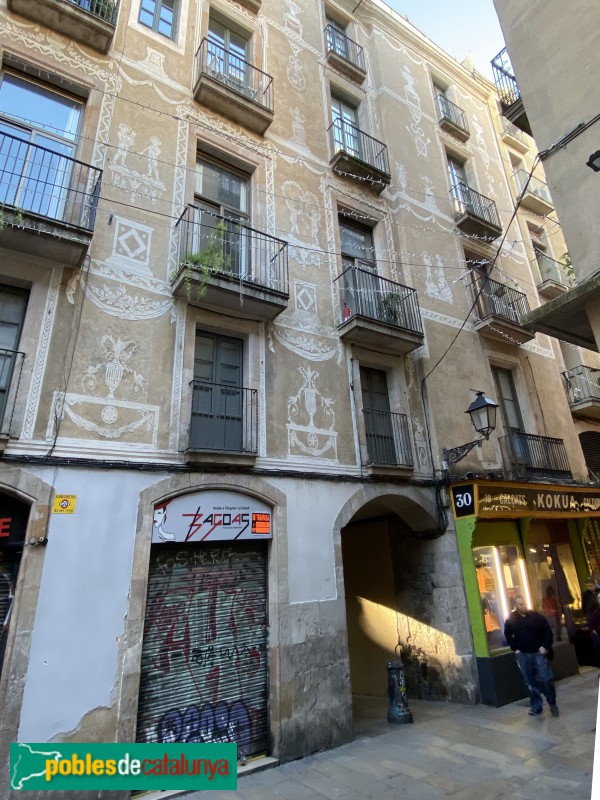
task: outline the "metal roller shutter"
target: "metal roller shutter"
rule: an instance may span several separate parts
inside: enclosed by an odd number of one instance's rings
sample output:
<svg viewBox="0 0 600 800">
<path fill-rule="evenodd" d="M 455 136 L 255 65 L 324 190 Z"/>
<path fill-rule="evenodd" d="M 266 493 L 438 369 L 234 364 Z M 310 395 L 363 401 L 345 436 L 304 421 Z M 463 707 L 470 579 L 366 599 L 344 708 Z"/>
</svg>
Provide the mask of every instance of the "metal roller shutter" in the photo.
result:
<svg viewBox="0 0 600 800">
<path fill-rule="evenodd" d="M 151 554 L 141 668 L 141 679 L 137 731 L 137 742 L 237 742 L 239 758 L 266 752 L 268 743 L 267 686 L 266 547 L 259 543 L 219 543 L 200 545 L 154 545 Z"/>
</svg>

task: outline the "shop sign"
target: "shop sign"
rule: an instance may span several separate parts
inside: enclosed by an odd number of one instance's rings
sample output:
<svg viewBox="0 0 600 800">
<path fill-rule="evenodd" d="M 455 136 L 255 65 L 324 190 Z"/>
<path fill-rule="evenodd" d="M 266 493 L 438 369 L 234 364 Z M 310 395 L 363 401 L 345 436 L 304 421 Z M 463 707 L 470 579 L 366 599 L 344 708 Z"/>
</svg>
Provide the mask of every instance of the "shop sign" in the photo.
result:
<svg viewBox="0 0 600 800">
<path fill-rule="evenodd" d="M 458 518 L 473 514 L 483 518 L 520 517 L 527 516 L 553 518 L 576 517 L 574 518 L 600 517 L 600 491 L 564 487 L 554 488 L 545 486 L 517 485 L 504 484 L 497 485 L 486 483 L 455 485 L 451 487 L 454 515 Z M 473 497 L 472 505 L 468 502 Z"/>
<path fill-rule="evenodd" d="M 177 497 L 154 506 L 152 543 L 194 543 L 207 541 L 256 540 L 272 539 L 272 509 L 261 501 L 233 492 L 204 491 Z"/>
</svg>

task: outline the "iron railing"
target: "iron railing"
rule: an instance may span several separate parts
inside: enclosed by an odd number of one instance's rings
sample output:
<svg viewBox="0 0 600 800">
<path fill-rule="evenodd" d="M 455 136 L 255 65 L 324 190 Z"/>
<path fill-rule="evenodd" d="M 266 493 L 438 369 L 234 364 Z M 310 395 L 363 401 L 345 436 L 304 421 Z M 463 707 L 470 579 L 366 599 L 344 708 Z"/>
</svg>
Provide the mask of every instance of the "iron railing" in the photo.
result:
<svg viewBox="0 0 600 800">
<path fill-rule="evenodd" d="M 566 275 L 562 269 L 563 265 L 562 265 L 542 251 L 534 248 L 534 253 L 539 269 L 542 281 L 551 280 L 558 283 L 565 284 L 566 282 Z"/>
<path fill-rule="evenodd" d="M 356 316 L 378 321 L 422 335 L 423 329 L 417 293 L 414 289 L 383 278 L 378 275 L 363 262 L 343 259 L 343 272 L 335 280 L 338 284 L 340 300 L 341 324 Z"/>
<path fill-rule="evenodd" d="M 9 435 L 15 408 L 25 354 L 21 352 L 0 348 L 0 435 Z"/>
<path fill-rule="evenodd" d="M 453 185 L 449 195 L 454 205 L 455 213 L 455 219 L 457 219 L 465 214 L 469 214 L 474 217 L 496 228 L 501 229 L 501 222 L 495 201 L 481 194 L 464 183 L 460 182 Z"/>
<path fill-rule="evenodd" d="M 505 111 L 520 99 L 521 95 L 508 54 L 505 47 L 501 52 L 497 54 L 491 62 L 495 84 L 498 92 L 503 111 Z"/>
<path fill-rule="evenodd" d="M 212 274 L 240 282 L 247 285 L 261 288 L 288 295 L 288 251 L 286 242 L 250 227 L 240 221 L 189 205 L 176 223 L 179 271 L 185 269 L 196 271 L 200 277 Z"/>
<path fill-rule="evenodd" d="M 534 176 L 531 176 L 525 169 L 519 169 L 513 174 L 519 191 L 521 194 L 526 186 L 526 193 L 532 193 L 548 204 L 552 205 L 552 200 L 546 183 Z"/>
<path fill-rule="evenodd" d="M 192 402 L 189 449 L 196 451 L 228 452 L 246 454 L 257 454 L 258 408 L 258 390 L 196 380 L 190 383 L 192 387 Z"/>
<path fill-rule="evenodd" d="M 243 59 L 239 55 L 204 37 L 196 54 L 196 81 L 204 73 L 251 101 L 256 103 L 271 111 L 273 110 L 273 78 Z"/>
<path fill-rule="evenodd" d="M 353 124 L 336 116 L 328 129 L 330 136 L 333 153 L 342 152 L 383 173 L 389 174 L 389 159 L 386 145 L 365 133 Z"/>
<path fill-rule="evenodd" d="M 115 25 L 117 20 L 119 3 L 112 0 L 65 0 L 70 4 L 75 5 L 110 24 Z"/>
<path fill-rule="evenodd" d="M 530 145 L 528 138 L 524 131 L 515 126 L 513 123 L 505 119 L 502 124 L 502 136 L 510 136 L 520 141 L 527 150 Z"/>
<path fill-rule="evenodd" d="M 364 416 L 368 456 L 370 464 L 413 467 L 413 457 L 407 415 L 380 410 L 364 408 L 363 412 Z"/>
<path fill-rule="evenodd" d="M 30 142 L 7 133 L 0 133 L 0 206 L 16 209 L 17 213 L 28 212 L 56 221 L 93 231 L 101 184 L 102 170 L 57 152 Z"/>
<path fill-rule="evenodd" d="M 446 120 L 456 127 L 468 134 L 470 133 L 466 115 L 463 109 L 462 109 L 439 92 L 435 97 L 437 108 L 439 121 Z"/>
<path fill-rule="evenodd" d="M 364 51 L 362 47 L 355 42 L 334 26 L 329 23 L 325 29 L 326 40 L 327 44 L 327 53 L 332 52 L 341 57 L 363 71 L 365 71 Z"/>
<path fill-rule="evenodd" d="M 600 370 L 582 365 L 580 365 L 562 373 L 563 382 L 565 387 L 570 404 L 578 403 L 583 401 L 596 400 L 600 401 Z"/>
<path fill-rule="evenodd" d="M 467 286 L 469 291 L 471 305 L 474 304 L 474 310 L 479 320 L 492 316 L 520 325 L 525 315 L 529 313 L 530 309 L 528 300 L 525 294 L 491 279 L 486 274 L 472 272 L 471 281 Z"/>
<path fill-rule="evenodd" d="M 528 478 L 573 479 L 569 464 L 564 442 L 560 439 L 514 431 L 499 438 L 505 467 L 514 478 Z"/>
</svg>

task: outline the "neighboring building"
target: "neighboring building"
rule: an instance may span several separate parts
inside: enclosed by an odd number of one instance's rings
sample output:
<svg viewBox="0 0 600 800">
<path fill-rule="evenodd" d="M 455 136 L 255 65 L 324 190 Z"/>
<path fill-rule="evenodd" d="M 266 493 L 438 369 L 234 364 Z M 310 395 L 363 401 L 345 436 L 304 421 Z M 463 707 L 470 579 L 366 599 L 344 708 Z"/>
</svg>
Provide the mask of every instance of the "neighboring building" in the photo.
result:
<svg viewBox="0 0 600 800">
<path fill-rule="evenodd" d="M 234 738 L 245 758 L 267 753 L 286 761 L 352 737 L 352 694 L 386 694 L 386 663 L 401 652 L 410 691 L 423 697 L 472 702 L 502 702 L 500 689 L 498 625 L 516 591 L 526 591 L 538 606 L 549 586 L 568 607 L 592 563 L 582 546 L 600 512 L 599 490 L 585 490 L 585 502 L 557 500 L 548 514 L 518 498 L 574 494 L 589 478 L 560 378 L 565 366 L 558 343 L 522 323 L 531 307 L 566 290 L 560 257 L 566 249 L 539 166 L 533 196 L 514 202 L 537 153 L 533 141 L 501 126 L 494 86 L 463 68 L 378 0 L 316 4 L 310 14 L 291 0 L 96 2 L 10 0 L 2 4 L 0 106 L 2 441 L 0 520 L 5 625 L 2 648 L 3 755 L 9 741 L 166 741 Z M 474 437 L 464 413 L 474 390 L 483 390 L 501 406 L 497 432 L 445 475 L 441 452 Z M 564 641 L 563 673 L 576 669 L 571 646 Z"/>
</svg>

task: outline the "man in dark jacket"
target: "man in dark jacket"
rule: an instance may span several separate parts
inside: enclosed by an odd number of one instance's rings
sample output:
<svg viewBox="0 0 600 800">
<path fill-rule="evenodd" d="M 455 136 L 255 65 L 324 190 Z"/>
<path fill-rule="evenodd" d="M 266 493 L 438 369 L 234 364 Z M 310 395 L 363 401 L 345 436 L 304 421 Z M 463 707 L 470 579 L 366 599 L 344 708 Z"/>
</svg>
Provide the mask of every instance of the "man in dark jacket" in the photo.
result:
<svg viewBox="0 0 600 800">
<path fill-rule="evenodd" d="M 530 695 L 530 715 L 535 716 L 542 714 L 543 704 L 542 694 L 546 697 L 553 718 L 560 716 L 556 701 L 556 694 L 553 675 L 548 662 L 548 655 L 552 653 L 553 634 L 547 620 L 542 614 L 528 609 L 523 597 L 517 596 L 515 600 L 515 609 L 506 620 L 504 633 L 507 642 L 515 654 Z"/>
</svg>

